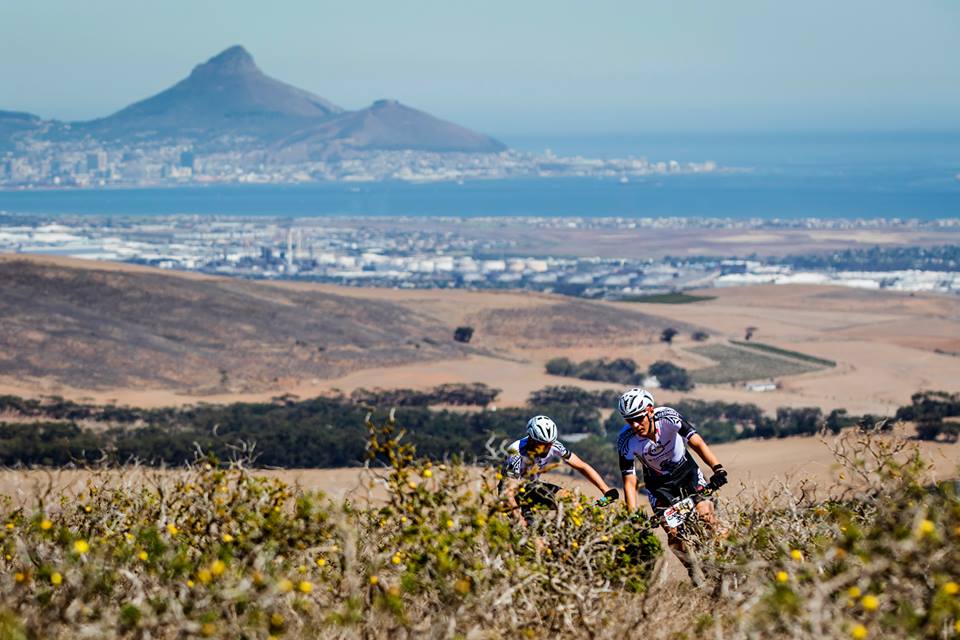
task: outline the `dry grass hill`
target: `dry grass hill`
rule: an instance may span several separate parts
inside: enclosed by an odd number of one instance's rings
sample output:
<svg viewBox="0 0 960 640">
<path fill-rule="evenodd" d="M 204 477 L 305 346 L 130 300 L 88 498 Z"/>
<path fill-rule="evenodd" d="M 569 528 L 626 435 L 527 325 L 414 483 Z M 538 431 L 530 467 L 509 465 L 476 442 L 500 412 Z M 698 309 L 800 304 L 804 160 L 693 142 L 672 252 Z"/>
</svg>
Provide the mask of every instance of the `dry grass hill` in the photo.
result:
<svg viewBox="0 0 960 640">
<path fill-rule="evenodd" d="M 7 256 L 0 258 L 0 378 L 8 389 L 31 396 L 44 391 L 72 396 L 102 392 L 167 390 L 192 396 L 253 393 L 276 394 L 305 383 L 329 388 L 350 372 L 424 366 L 427 362 L 465 362 L 469 355 L 487 361 L 508 363 L 517 359 L 512 348 L 594 346 L 623 343 L 641 334 L 652 340 L 670 321 L 635 311 L 626 313 L 601 304 L 539 296 L 483 294 L 464 306 L 461 293 L 448 300 L 467 314 L 452 314 L 445 307 L 444 292 L 422 295 L 246 281 L 66 259 Z M 453 332 L 459 321 L 474 325 L 481 337 L 477 347 L 452 341 Z M 404 386 L 419 386 L 415 378 Z M 136 394 L 128 402 L 139 404 Z"/>
<path fill-rule="evenodd" d="M 644 367 L 664 358 L 690 370 L 699 384 L 692 392 L 658 392 L 658 400 L 670 402 L 682 397 L 755 403 L 770 412 L 781 406 L 817 406 L 826 411 L 842 407 L 854 413 L 890 414 L 916 391 L 926 389 L 960 390 L 960 301 L 956 297 L 816 286 L 757 286 L 703 291 L 713 299 L 689 304 L 609 303 L 522 292 L 369 289 L 287 282 L 265 283 L 170 272 L 126 265 L 54 258 L 0 255 L 0 392 L 29 396 L 58 394 L 71 398 L 144 406 L 268 399 L 287 392 L 306 398 L 338 389 L 348 392 L 358 387 L 429 388 L 438 384 L 482 382 L 503 390 L 498 405 L 523 405 L 531 391 L 553 384 L 569 384 L 572 379 L 546 375 L 543 363 L 560 355 L 575 360 L 627 357 Z M 837 364 L 830 367 L 736 344 L 748 326 L 756 327 L 754 342 Z M 765 393 L 750 392 L 741 383 L 748 378 L 775 378 L 779 388 Z M 454 327 L 471 325 L 476 333 L 468 346 L 452 341 Z M 659 342 L 666 326 L 680 330 L 672 345 Z M 582 388 L 608 388 L 610 383 L 576 381 Z M 706 343 L 691 340 L 696 328 L 710 333 Z"/>
</svg>

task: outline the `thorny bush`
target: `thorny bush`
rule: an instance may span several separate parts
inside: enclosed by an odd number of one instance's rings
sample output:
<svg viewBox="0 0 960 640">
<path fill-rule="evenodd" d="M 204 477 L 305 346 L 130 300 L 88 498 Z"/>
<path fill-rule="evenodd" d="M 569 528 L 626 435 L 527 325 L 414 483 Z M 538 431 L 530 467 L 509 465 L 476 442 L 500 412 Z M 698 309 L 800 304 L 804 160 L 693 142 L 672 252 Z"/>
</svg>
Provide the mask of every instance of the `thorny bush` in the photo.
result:
<svg viewBox="0 0 960 640">
<path fill-rule="evenodd" d="M 616 610 L 615 593 L 642 592 L 660 548 L 648 520 L 630 520 L 621 512 L 597 508 L 583 496 L 561 501 L 545 522 L 526 530 L 515 527 L 496 495 L 494 471 L 480 479 L 475 470 L 455 460 L 442 465 L 418 459 L 393 422 L 369 423 L 368 465 L 363 480 L 372 491 L 383 484 L 387 497 L 336 503 L 319 494 L 257 475 L 238 463 L 223 465 L 210 458 L 182 471 L 92 470 L 80 496 L 56 496 L 56 475 L 34 504 L 19 506 L 8 496 L 0 508 L 2 558 L 0 637 L 341 637 L 443 637 L 481 633 L 491 637 L 519 633 L 602 632 L 602 619 Z"/>
<path fill-rule="evenodd" d="M 815 638 L 960 637 L 960 503 L 955 482 L 933 483 L 917 449 L 887 433 L 852 432 L 833 440 L 839 465 L 833 486 L 787 485 L 751 495 L 730 490 L 718 502 L 726 536 L 699 541 L 696 552 L 709 583 L 697 590 L 667 561 L 647 518 L 629 519 L 619 505 L 601 510 L 582 497 L 564 500 L 527 529 L 514 525 L 496 495 L 494 469 L 483 474 L 453 459 L 441 464 L 418 459 L 397 425 L 369 423 L 368 466 L 362 477 L 372 497 L 337 503 L 320 494 L 256 475 L 238 463 L 223 465 L 212 459 L 178 471 L 93 470 L 80 496 L 57 496 L 55 473 L 46 492 L 25 506 L 8 497 L 1 506 L 0 638 L 55 637 L 218 637 L 241 638 L 292 637 L 620 637 L 639 632 L 651 638 Z"/>
</svg>

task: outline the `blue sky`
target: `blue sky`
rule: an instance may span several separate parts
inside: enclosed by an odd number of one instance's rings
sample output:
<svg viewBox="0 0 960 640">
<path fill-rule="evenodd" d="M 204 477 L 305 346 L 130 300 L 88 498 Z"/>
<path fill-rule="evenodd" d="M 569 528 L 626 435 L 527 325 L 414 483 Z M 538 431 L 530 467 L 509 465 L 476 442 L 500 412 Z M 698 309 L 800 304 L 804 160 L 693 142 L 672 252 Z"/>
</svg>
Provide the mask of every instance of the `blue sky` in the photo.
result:
<svg viewBox="0 0 960 640">
<path fill-rule="evenodd" d="M 954 0 L 824 1 L 737 0 L 445 1 L 292 0 L 274 3 L 212 0 L 149 2 L 138 0 L 8 0 L 0 9 L 0 109 L 23 110 L 47 117 L 81 119 L 104 115 L 163 89 L 187 75 L 193 66 L 232 44 L 244 44 L 267 74 L 322 95 L 346 108 L 359 108 L 387 96 L 492 134 L 798 129 L 960 129 L 960 3 Z"/>
</svg>

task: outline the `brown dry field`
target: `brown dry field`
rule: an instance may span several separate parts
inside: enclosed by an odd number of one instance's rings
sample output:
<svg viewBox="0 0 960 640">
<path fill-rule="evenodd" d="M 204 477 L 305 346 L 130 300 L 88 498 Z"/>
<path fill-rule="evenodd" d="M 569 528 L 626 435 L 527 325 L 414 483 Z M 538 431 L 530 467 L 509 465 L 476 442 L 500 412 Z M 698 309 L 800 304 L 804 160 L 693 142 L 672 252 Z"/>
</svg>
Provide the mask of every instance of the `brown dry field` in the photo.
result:
<svg viewBox="0 0 960 640">
<path fill-rule="evenodd" d="M 755 403 L 770 412 L 781 406 L 817 406 L 826 411 L 842 407 L 853 413 L 891 414 L 917 391 L 929 388 L 960 392 L 960 356 L 960 333 L 960 297 L 919 293 L 913 294 L 806 285 L 771 285 L 703 290 L 715 300 L 682 305 L 595 302 L 522 292 L 483 292 L 460 290 L 394 290 L 297 283 L 277 283 L 289 293 L 300 290 L 400 305 L 442 326 L 473 325 L 477 330 L 470 346 L 476 350 L 472 355 L 351 371 L 338 378 L 284 378 L 276 385 L 258 392 L 190 394 L 178 388 L 82 389 L 46 378 L 26 380 L 0 378 L 0 392 L 32 397 L 53 393 L 73 399 L 150 407 L 208 402 L 261 401 L 286 393 L 307 397 L 359 388 L 428 388 L 441 383 L 482 382 L 503 390 L 498 406 L 523 405 L 530 392 L 547 385 L 570 384 L 573 380 L 546 375 L 543 363 L 560 355 L 576 360 L 603 357 L 628 357 L 644 367 L 662 358 L 692 369 L 711 362 L 685 350 L 694 345 L 688 333 L 695 326 L 710 332 L 711 340 L 740 339 L 746 326 L 758 327 L 754 340 L 837 361 L 838 367 L 783 378 L 777 391 L 759 393 L 728 385 L 699 385 L 693 392 L 657 392 L 658 402 L 669 403 L 682 397 Z M 683 329 L 672 345 L 661 344 L 656 337 L 665 325 Z M 95 263 L 95 268 L 155 272 L 141 267 Z M 60 259 L 60 265 L 93 269 L 94 263 Z M 599 389 L 617 385 L 574 381 L 584 388 Z M 210 279 L 192 274 L 170 274 L 189 279 Z"/>
</svg>

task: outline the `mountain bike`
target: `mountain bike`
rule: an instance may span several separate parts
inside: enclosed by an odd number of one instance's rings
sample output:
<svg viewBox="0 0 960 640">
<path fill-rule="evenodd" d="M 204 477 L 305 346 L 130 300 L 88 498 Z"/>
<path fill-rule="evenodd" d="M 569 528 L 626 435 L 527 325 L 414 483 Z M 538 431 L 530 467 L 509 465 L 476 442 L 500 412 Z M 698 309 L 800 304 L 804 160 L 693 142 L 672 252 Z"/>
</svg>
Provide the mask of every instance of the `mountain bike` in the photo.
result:
<svg viewBox="0 0 960 640">
<path fill-rule="evenodd" d="M 709 566 L 701 560 L 703 549 L 715 539 L 716 533 L 699 515 L 696 510 L 696 504 L 704 498 L 714 495 L 719 490 L 711 482 L 695 491 L 676 500 L 663 510 L 660 516 L 661 524 L 671 540 L 670 546 L 674 553 L 684 565 L 692 582 L 699 587 L 705 586 L 710 583 L 717 583 L 720 577 L 720 572 L 715 566 Z M 677 541 L 679 545 L 674 545 L 672 541 Z"/>
</svg>

